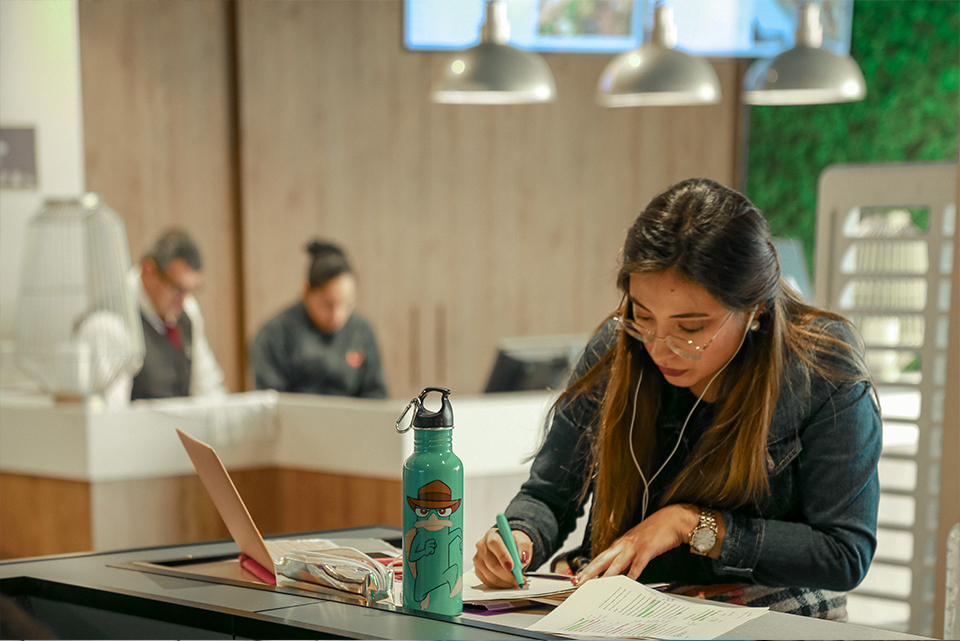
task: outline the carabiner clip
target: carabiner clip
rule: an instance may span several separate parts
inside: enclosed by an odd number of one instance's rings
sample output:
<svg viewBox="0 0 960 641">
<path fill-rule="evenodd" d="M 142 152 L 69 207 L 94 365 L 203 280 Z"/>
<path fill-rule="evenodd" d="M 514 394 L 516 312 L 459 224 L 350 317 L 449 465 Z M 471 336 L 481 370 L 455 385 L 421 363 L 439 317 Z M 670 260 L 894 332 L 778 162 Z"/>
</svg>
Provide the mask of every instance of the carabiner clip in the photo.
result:
<svg viewBox="0 0 960 641">
<path fill-rule="evenodd" d="M 421 401 L 420 397 L 414 397 L 403 411 L 396 422 L 396 431 L 400 433 L 404 433 L 410 430 L 412 426 L 412 424 L 421 405 Z M 401 422 L 414 406 L 416 406 L 416 408 L 412 414 L 410 421 L 402 430 L 400 426 Z"/>
</svg>

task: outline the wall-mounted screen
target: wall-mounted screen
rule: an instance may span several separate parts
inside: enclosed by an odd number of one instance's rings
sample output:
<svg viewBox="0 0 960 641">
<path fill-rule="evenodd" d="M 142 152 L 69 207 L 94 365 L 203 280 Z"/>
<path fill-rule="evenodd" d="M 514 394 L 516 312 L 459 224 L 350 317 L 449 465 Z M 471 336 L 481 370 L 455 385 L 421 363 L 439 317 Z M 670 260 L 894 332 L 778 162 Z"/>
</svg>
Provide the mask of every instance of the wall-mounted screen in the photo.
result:
<svg viewBox="0 0 960 641">
<path fill-rule="evenodd" d="M 636 48 L 648 40 L 653 23 L 655 0 L 507 0 L 507 13 L 511 32 L 510 43 L 517 47 L 545 52 L 616 53 Z M 794 0 L 669 0 L 678 33 L 678 48 L 693 54 L 714 57 L 771 57 L 793 46 L 799 14 L 799 3 Z M 455 50 L 467 48 L 479 42 L 485 0 L 404 0 L 404 46 L 411 50 Z M 853 0 L 820 0 L 821 18 L 824 28 L 824 47 L 841 55 L 849 52 L 853 5 Z"/>
</svg>

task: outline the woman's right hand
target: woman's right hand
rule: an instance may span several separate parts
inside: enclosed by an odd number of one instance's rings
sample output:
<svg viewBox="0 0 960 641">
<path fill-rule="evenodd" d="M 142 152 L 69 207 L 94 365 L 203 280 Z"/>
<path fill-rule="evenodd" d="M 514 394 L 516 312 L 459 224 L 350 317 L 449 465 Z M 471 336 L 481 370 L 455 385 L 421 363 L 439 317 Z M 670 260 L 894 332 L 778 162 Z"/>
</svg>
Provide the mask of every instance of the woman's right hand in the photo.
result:
<svg viewBox="0 0 960 641">
<path fill-rule="evenodd" d="M 485 585 L 495 588 L 515 588 L 519 587 L 512 573 L 513 563 L 509 552 L 501 537 L 497 528 L 491 528 L 476 545 L 476 553 L 474 557 L 475 574 Z M 528 535 L 521 531 L 512 531 L 520 557 L 522 566 L 526 567 L 532 557 L 532 542 Z"/>
</svg>

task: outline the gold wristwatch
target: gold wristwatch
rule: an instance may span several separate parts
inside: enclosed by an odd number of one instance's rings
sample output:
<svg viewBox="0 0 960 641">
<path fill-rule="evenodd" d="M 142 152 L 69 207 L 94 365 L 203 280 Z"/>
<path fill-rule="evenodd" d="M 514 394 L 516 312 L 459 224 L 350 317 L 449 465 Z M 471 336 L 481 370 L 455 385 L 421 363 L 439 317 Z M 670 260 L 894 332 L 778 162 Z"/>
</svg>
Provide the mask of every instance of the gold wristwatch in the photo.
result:
<svg viewBox="0 0 960 641">
<path fill-rule="evenodd" d="M 700 508 L 700 520 L 697 525 L 691 532 L 688 538 L 691 551 L 695 554 L 705 556 L 710 554 L 716 544 L 718 535 L 718 526 L 714 511 Z"/>
</svg>

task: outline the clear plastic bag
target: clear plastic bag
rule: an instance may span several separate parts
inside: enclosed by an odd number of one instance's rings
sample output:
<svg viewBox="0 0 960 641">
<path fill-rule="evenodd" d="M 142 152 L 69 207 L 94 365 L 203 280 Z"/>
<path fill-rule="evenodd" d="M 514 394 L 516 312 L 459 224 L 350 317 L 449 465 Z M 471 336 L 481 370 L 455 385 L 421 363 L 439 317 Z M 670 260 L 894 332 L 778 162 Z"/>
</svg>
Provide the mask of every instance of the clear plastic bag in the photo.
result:
<svg viewBox="0 0 960 641">
<path fill-rule="evenodd" d="M 341 547 L 319 551 L 311 550 L 298 550 L 285 553 L 275 564 L 275 569 L 278 574 L 294 580 L 311 583 L 359 595 L 372 601 L 378 601 L 392 598 L 394 576 L 392 571 L 379 562 L 362 552 L 353 548 Z"/>
</svg>

